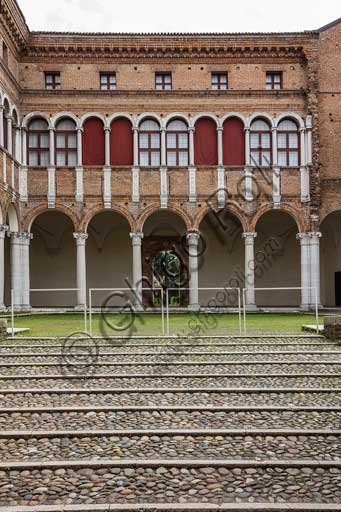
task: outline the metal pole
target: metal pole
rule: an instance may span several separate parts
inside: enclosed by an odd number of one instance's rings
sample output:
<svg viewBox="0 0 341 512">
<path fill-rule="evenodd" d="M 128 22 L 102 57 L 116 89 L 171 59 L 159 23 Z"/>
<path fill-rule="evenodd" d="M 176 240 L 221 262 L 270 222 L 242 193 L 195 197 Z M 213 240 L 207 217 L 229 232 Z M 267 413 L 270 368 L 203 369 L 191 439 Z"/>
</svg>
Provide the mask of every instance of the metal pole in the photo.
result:
<svg viewBox="0 0 341 512">
<path fill-rule="evenodd" d="M 168 287 L 166 290 L 166 311 L 167 327 L 167 333 L 168 337 L 170 335 L 169 320 L 169 311 L 168 294 Z"/>
<path fill-rule="evenodd" d="M 92 324 L 92 290 L 90 287 L 89 292 L 89 329 L 91 337 L 93 335 Z"/>
<path fill-rule="evenodd" d="M 14 291 L 15 290 L 11 289 L 11 323 L 12 337 L 14 337 Z"/>
<path fill-rule="evenodd" d="M 242 333 L 242 322 L 241 305 L 241 300 L 240 287 L 238 290 L 238 310 L 239 322 L 239 326 L 240 336 Z"/>
<path fill-rule="evenodd" d="M 319 333 L 319 318 L 318 303 L 317 292 L 317 288 L 315 287 L 315 304 L 316 322 L 316 329 L 318 335 Z"/>
<path fill-rule="evenodd" d="M 164 313 L 164 309 L 163 294 L 163 290 L 161 287 L 160 292 L 161 290 L 161 311 L 162 329 L 162 334 L 164 337 L 165 333 L 165 328 Z"/>
<path fill-rule="evenodd" d="M 247 331 L 246 322 L 246 290 L 247 289 L 243 288 L 243 310 L 244 328 L 244 333 L 248 332 Z"/>
</svg>

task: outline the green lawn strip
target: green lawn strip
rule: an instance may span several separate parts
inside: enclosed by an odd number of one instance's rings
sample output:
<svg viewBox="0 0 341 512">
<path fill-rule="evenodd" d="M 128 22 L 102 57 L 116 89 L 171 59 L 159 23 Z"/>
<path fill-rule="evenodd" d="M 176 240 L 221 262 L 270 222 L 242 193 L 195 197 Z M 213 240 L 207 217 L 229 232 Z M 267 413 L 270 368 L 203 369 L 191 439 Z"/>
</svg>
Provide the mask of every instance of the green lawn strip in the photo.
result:
<svg viewBox="0 0 341 512">
<path fill-rule="evenodd" d="M 239 333 L 239 318 L 237 314 L 175 313 L 169 315 L 170 323 L 170 334 L 208 336 L 216 334 L 226 335 Z M 100 315 L 93 315 L 93 334 L 113 336 L 122 335 L 161 335 L 161 314 L 147 314 L 137 313 L 134 318 L 128 315 L 112 314 L 106 317 L 107 323 L 102 321 Z M 71 313 L 69 314 L 55 314 L 19 316 L 15 318 L 15 327 L 23 327 L 31 329 L 22 336 L 66 336 L 78 332 L 84 332 L 84 317 L 80 314 Z M 253 313 L 247 315 L 247 325 L 248 333 L 279 333 L 300 334 L 302 325 L 309 324 L 315 325 L 315 316 L 311 314 L 301 314 Z M 322 315 L 319 323 L 323 323 Z M 10 328 L 10 318 L 7 324 Z"/>
</svg>

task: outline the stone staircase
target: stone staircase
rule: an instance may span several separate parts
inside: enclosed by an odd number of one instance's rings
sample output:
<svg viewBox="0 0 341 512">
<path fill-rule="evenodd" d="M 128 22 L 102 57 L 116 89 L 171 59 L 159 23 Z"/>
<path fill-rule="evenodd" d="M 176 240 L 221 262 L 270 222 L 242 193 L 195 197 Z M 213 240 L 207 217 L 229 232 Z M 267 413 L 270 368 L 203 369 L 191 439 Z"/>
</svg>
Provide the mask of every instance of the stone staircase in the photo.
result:
<svg viewBox="0 0 341 512">
<path fill-rule="evenodd" d="M 311 511 L 341 510 L 341 346 L 317 336 L 296 337 L 230 338 L 223 339 L 123 341 L 98 340 L 98 356 L 89 363 L 86 358 L 93 350 L 88 341 L 80 341 L 72 347 L 74 354 L 66 356 L 62 342 L 26 339 L 0 342 L 0 512 L 40 512 L 146 510 Z"/>
</svg>

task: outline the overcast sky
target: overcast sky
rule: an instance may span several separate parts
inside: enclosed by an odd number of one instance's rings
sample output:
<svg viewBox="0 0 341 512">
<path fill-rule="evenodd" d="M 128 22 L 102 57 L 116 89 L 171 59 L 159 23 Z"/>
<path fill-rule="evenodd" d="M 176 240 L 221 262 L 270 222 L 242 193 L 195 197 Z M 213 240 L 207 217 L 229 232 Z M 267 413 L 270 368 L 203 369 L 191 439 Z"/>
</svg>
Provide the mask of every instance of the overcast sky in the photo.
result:
<svg viewBox="0 0 341 512">
<path fill-rule="evenodd" d="M 149 0 L 18 0 L 31 30 L 76 31 L 130 32 L 153 32 L 174 31 L 178 32 L 203 31 L 225 32 L 244 31 L 288 31 L 316 29 L 341 16 L 340 0 L 233 0 Z"/>
</svg>

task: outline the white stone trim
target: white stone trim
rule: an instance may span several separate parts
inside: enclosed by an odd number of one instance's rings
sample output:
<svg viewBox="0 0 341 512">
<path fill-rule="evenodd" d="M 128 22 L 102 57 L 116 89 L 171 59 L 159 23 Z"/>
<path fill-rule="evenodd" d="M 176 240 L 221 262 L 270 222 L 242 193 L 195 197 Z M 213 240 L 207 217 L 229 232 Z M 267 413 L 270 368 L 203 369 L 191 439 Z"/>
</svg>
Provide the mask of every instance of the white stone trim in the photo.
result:
<svg viewBox="0 0 341 512">
<path fill-rule="evenodd" d="M 55 207 L 56 195 L 56 178 L 55 174 L 56 170 L 55 167 L 50 166 L 47 168 L 48 176 L 48 192 L 47 194 L 48 208 L 53 208 Z"/>
<path fill-rule="evenodd" d="M 160 204 L 161 208 L 167 208 L 168 206 L 168 182 L 167 167 L 160 167 Z"/>
<path fill-rule="evenodd" d="M 112 202 L 111 178 L 111 167 L 109 166 L 104 166 L 103 169 L 103 198 L 104 208 L 111 208 Z"/>
<path fill-rule="evenodd" d="M 140 177 L 140 170 L 138 166 L 133 166 L 132 169 L 132 202 L 139 202 L 140 198 L 139 189 L 140 189 L 139 185 Z"/>
<path fill-rule="evenodd" d="M 82 203 L 84 199 L 84 192 L 83 177 L 84 173 L 83 171 L 83 167 L 79 167 L 78 165 L 75 169 L 76 177 L 76 185 L 75 198 L 76 202 L 78 202 Z"/>
<path fill-rule="evenodd" d="M 192 166 L 189 166 L 188 169 L 189 189 L 189 202 L 196 202 L 197 197 L 196 190 L 196 167 Z"/>
</svg>

